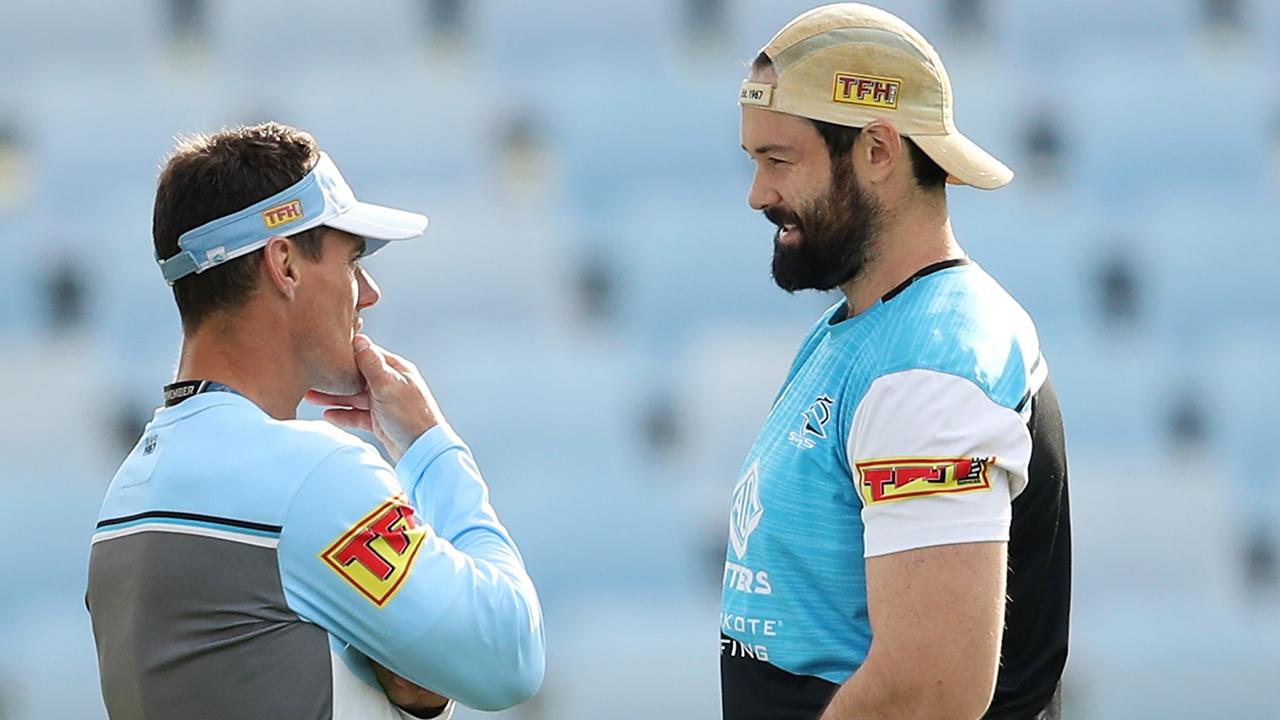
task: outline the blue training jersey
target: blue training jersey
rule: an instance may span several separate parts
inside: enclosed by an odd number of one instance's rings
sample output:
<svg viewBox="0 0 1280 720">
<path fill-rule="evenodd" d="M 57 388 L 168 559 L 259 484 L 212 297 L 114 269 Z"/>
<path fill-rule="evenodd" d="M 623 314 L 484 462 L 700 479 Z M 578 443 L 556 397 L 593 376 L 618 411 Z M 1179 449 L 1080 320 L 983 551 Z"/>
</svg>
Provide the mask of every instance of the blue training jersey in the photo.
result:
<svg viewBox="0 0 1280 720">
<path fill-rule="evenodd" d="M 478 709 L 502 709 L 529 698 L 541 683 L 545 640 L 538 597 L 514 542 L 490 505 L 486 486 L 467 446 L 445 425 L 424 432 L 393 469 L 369 444 L 322 421 L 276 421 L 247 399 L 232 392 L 205 392 L 158 410 L 109 486 L 93 541 L 86 598 L 94 628 L 104 700 L 111 717 L 256 718 L 409 718 L 389 703 L 374 676 L 370 658 L 416 684 Z"/>
<path fill-rule="evenodd" d="M 975 263 L 955 259 L 926 268 L 864 312 L 848 318 L 843 301 L 826 312 L 805 339 L 746 461 L 732 497 L 721 613 L 721 661 L 724 710 L 727 720 L 817 718 L 836 689 L 863 664 L 872 641 L 864 558 L 924 547 L 967 542 L 1009 541 L 1012 573 L 1001 677 L 989 717 L 1033 717 L 1051 703 L 1065 662 L 1070 566 L 1065 464 L 1060 419 L 1033 323 L 1019 305 Z"/>
</svg>

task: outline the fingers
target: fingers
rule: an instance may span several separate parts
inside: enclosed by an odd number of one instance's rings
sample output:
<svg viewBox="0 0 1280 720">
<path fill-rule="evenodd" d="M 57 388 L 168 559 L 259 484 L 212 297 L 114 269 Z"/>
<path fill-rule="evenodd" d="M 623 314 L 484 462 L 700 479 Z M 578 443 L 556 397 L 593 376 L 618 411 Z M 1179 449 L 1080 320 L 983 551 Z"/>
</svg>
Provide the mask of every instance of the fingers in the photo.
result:
<svg viewBox="0 0 1280 720">
<path fill-rule="evenodd" d="M 372 432 L 372 416 L 368 410 L 341 408 L 330 408 L 323 412 L 324 419 L 333 424 L 343 428 Z"/>
<path fill-rule="evenodd" d="M 429 712 L 437 712 L 447 704 L 448 699 L 425 688 L 415 685 L 410 681 L 397 675 L 379 664 L 372 662 L 376 678 L 383 688 L 388 698 L 393 704 L 414 714 L 425 714 Z"/>
<path fill-rule="evenodd" d="M 357 334 L 354 344 L 358 359 L 364 345 L 361 341 L 362 337 L 376 355 L 380 356 L 387 366 L 403 374 L 417 374 L 417 367 L 406 358 L 375 344 L 365 336 Z"/>
<path fill-rule="evenodd" d="M 304 400 L 311 404 L 328 407 L 353 408 L 363 410 L 370 410 L 368 391 L 363 391 L 353 395 L 335 395 L 315 390 L 309 390 L 304 397 Z"/>
<path fill-rule="evenodd" d="M 358 368 L 369 384 L 371 391 L 376 392 L 380 388 L 384 387 L 388 381 L 393 379 L 395 371 L 388 365 L 383 351 L 375 345 L 367 336 L 361 334 L 356 336 L 353 345 Z"/>
<path fill-rule="evenodd" d="M 411 362 L 380 347 L 363 334 L 357 334 L 352 344 L 358 369 L 367 381 L 367 390 L 364 398 L 356 398 L 360 393 L 351 396 L 352 406 L 350 410 L 340 407 L 331 407 L 325 416 L 335 423 L 366 430 L 369 423 L 377 423 L 375 432 L 393 459 L 397 460 L 419 436 L 442 421 L 438 408 L 428 388 Z M 360 401 L 370 409 L 366 410 L 355 406 Z"/>
<path fill-rule="evenodd" d="M 408 375 L 417 375 L 417 369 L 411 362 L 400 356 L 390 352 L 385 352 L 385 358 L 388 365 L 403 374 Z"/>
<path fill-rule="evenodd" d="M 389 362 L 393 360 L 402 365 L 412 365 L 412 363 L 404 357 L 382 347 L 383 354 L 388 358 Z"/>
</svg>

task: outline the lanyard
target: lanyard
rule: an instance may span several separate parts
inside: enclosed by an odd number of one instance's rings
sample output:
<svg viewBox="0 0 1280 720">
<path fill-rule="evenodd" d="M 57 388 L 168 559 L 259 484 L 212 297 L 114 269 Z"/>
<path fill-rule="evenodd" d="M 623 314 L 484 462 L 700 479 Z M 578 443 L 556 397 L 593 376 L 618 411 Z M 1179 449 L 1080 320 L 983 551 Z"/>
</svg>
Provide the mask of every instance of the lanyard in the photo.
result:
<svg viewBox="0 0 1280 720">
<path fill-rule="evenodd" d="M 238 395 L 242 394 L 225 384 L 206 380 L 189 380 L 168 384 L 163 388 L 164 407 L 172 407 L 193 396 L 206 392 L 229 392 Z"/>
</svg>

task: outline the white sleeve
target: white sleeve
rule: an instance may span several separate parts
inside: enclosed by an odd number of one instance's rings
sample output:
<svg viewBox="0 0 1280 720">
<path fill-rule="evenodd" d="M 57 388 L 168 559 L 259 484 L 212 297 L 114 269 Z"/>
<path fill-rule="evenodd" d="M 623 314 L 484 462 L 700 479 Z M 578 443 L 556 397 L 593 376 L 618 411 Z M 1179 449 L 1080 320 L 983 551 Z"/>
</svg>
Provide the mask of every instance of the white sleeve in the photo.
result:
<svg viewBox="0 0 1280 720">
<path fill-rule="evenodd" d="M 930 370 L 915 369 L 886 375 L 875 380 L 856 408 L 847 442 L 848 461 L 863 507 L 864 555 L 870 557 L 924 547 L 960 543 L 1008 540 L 1012 500 L 1025 487 L 1031 448 L 1030 433 L 1020 413 L 994 402 L 976 383 L 962 377 Z"/>
</svg>

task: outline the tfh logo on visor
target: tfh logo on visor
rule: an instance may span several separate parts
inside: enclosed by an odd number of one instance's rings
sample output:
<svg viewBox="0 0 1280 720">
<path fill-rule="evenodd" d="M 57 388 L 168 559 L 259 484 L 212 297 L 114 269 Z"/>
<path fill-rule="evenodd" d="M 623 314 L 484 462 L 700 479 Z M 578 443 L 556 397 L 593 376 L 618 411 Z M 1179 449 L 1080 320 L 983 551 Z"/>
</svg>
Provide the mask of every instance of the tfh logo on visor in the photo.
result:
<svg viewBox="0 0 1280 720">
<path fill-rule="evenodd" d="M 298 220 L 303 217 L 301 200 L 296 199 L 263 211 L 262 216 L 267 229 L 272 229 Z"/>
</svg>

